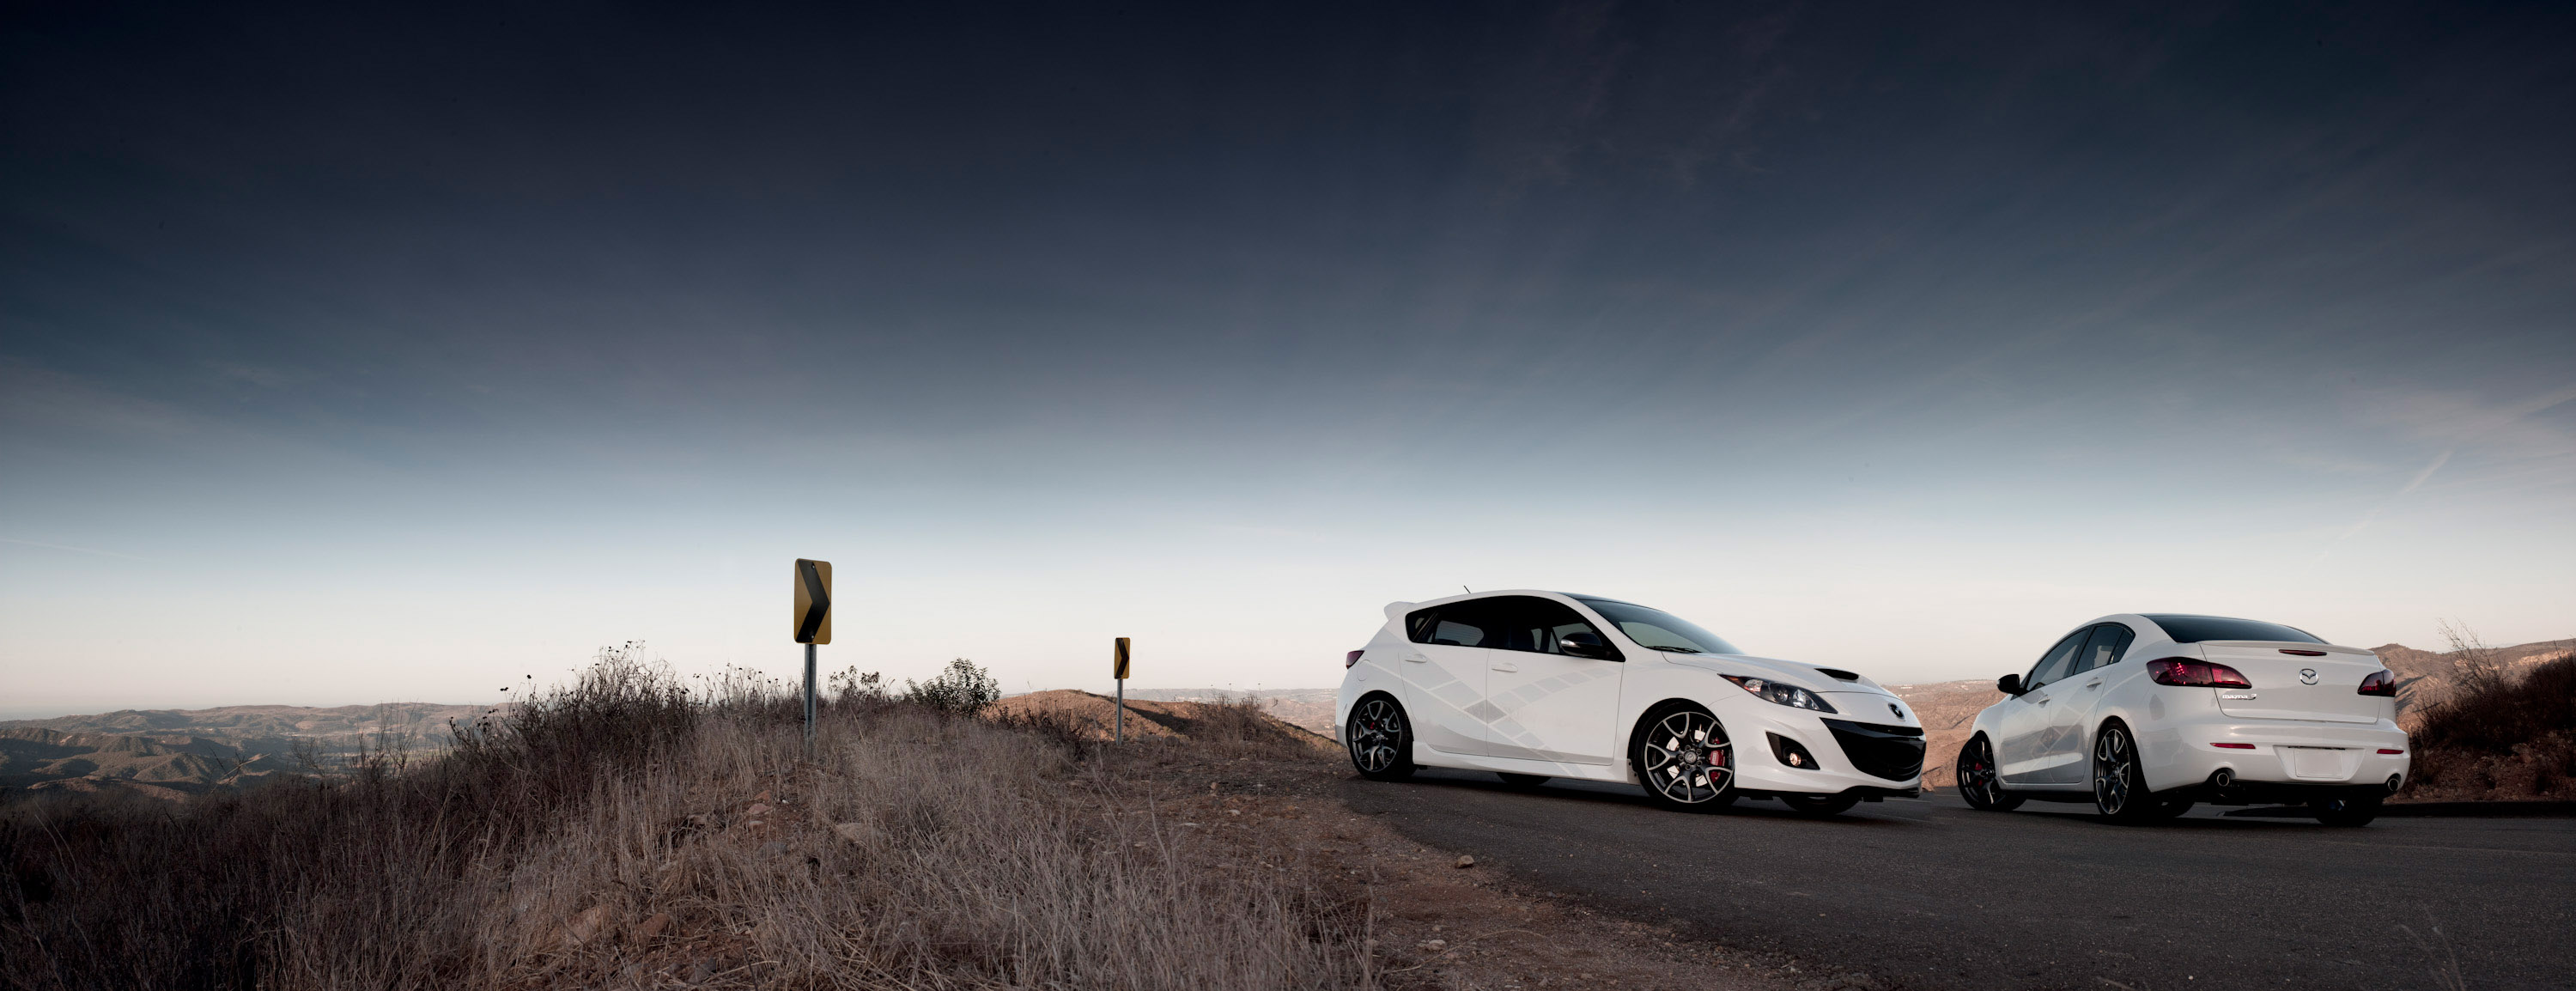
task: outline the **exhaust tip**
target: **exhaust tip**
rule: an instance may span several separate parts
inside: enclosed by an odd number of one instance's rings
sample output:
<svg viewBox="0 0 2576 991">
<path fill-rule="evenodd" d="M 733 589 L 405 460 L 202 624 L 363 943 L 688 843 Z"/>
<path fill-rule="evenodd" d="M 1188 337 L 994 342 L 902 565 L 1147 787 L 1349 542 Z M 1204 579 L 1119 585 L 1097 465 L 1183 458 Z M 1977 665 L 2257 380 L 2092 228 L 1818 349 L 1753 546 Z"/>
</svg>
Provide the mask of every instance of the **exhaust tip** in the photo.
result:
<svg viewBox="0 0 2576 991">
<path fill-rule="evenodd" d="M 2212 775 L 2210 781 L 2213 787 L 2224 789 L 2232 786 L 2235 778 L 2233 771 L 2227 768 L 2217 769 Z"/>
<path fill-rule="evenodd" d="M 2392 774 L 2385 782 L 2386 790 L 2392 794 L 2400 790 L 2402 783 L 2402 774 Z"/>
</svg>

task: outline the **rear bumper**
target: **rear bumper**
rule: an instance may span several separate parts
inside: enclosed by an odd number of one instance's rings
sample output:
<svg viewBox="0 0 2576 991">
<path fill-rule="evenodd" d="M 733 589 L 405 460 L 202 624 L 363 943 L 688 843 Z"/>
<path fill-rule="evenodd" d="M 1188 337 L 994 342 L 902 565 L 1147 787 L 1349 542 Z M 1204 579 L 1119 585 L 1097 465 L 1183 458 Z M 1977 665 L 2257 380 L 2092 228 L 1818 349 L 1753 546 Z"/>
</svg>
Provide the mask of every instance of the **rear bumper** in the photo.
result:
<svg viewBox="0 0 2576 991">
<path fill-rule="evenodd" d="M 2158 792 L 2159 797 L 2180 798 L 2215 805 L 2295 805 L 2328 799 L 2373 800 L 2386 798 L 2393 790 L 2382 784 L 2344 785 L 2239 781 L 2227 786 L 2206 782 L 2199 785 Z"/>
<path fill-rule="evenodd" d="M 2271 789 L 2293 794 L 2363 790 L 2382 795 L 2393 789 L 2392 780 L 2401 785 L 2411 768 L 2411 744 L 2405 732 L 2393 723 L 2355 724 L 2276 720 L 2223 719 L 2169 724 L 2139 735 L 2140 753 L 2152 791 L 2205 790 L 2215 774 L 2224 769 L 2237 785 L 2229 794 L 2244 794 L 2249 789 Z"/>
</svg>

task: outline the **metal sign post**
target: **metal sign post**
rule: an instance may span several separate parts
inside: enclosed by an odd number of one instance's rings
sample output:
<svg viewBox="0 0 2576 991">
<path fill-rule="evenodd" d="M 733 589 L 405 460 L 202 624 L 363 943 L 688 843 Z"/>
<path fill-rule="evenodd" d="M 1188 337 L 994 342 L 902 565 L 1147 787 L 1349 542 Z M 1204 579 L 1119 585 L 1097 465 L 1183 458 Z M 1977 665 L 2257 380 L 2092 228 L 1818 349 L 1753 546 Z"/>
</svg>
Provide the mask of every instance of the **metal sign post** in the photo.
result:
<svg viewBox="0 0 2576 991">
<path fill-rule="evenodd" d="M 1123 743 L 1124 680 L 1128 679 L 1131 653 L 1130 637 L 1117 637 L 1114 643 L 1113 673 L 1117 683 L 1117 710 L 1114 719 L 1114 741 Z"/>
<path fill-rule="evenodd" d="M 795 641 L 805 645 L 803 679 L 804 749 L 807 760 L 813 757 L 817 715 L 816 678 L 816 645 L 830 643 L 830 602 L 831 564 L 824 561 L 797 559 L 794 567 L 793 632 Z"/>
</svg>

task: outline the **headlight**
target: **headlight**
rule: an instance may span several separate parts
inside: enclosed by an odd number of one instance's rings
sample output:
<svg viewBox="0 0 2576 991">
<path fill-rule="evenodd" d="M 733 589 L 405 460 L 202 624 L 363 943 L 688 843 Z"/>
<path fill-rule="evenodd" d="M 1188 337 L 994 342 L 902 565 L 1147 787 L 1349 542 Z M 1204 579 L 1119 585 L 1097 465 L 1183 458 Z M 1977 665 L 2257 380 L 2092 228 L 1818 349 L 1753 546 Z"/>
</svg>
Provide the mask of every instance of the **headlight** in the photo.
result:
<svg viewBox="0 0 2576 991">
<path fill-rule="evenodd" d="M 1726 680 L 1767 701 L 1796 708 L 1828 713 L 1838 712 L 1831 705 L 1809 690 L 1757 677 L 1721 675 Z"/>
</svg>

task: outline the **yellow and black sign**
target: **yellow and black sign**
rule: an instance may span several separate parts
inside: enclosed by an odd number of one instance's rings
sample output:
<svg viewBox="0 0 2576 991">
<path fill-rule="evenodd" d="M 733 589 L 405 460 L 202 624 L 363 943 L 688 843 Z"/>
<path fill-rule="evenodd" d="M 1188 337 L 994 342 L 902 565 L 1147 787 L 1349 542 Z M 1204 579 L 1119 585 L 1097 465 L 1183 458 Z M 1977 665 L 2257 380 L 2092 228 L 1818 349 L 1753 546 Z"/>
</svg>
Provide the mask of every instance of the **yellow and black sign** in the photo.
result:
<svg viewBox="0 0 2576 991">
<path fill-rule="evenodd" d="M 1129 677 L 1131 654 L 1130 637 L 1117 637 L 1114 646 L 1114 678 L 1123 681 Z"/>
<path fill-rule="evenodd" d="M 830 592 L 832 567 L 829 562 L 804 559 L 795 561 L 793 632 L 795 643 L 826 644 L 831 642 Z"/>
</svg>

